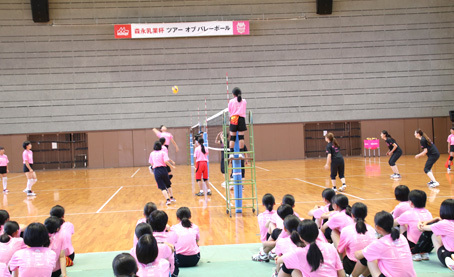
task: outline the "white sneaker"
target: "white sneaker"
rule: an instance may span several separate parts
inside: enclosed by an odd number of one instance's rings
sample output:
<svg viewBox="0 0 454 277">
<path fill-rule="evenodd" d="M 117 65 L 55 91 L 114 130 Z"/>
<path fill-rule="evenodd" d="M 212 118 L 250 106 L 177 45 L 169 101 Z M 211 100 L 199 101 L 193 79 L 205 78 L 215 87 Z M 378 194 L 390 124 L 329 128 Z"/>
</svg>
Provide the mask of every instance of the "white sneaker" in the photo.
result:
<svg viewBox="0 0 454 277">
<path fill-rule="evenodd" d="M 335 191 L 333 192 L 337 192 L 338 191 L 336 187 L 331 188 Z"/>
<path fill-rule="evenodd" d="M 422 260 L 429 260 L 430 258 L 429 257 L 429 253 L 422 253 L 421 256 Z"/>
<path fill-rule="evenodd" d="M 346 188 L 347 186 L 346 185 L 342 185 L 339 189 L 339 192 L 343 192 Z"/>
<path fill-rule="evenodd" d="M 26 188 L 22 191 L 25 193 L 29 192 L 28 191 L 28 189 Z"/>
<path fill-rule="evenodd" d="M 432 182 L 429 186 L 429 188 L 434 188 L 440 185 L 439 184 L 438 182 Z"/>
<path fill-rule="evenodd" d="M 448 268 L 452 271 L 454 272 L 454 260 L 452 258 L 448 257 L 445 258 L 445 263 Z"/>
<path fill-rule="evenodd" d="M 221 183 L 221 187 L 225 188 L 226 187 L 225 182 L 225 181 Z"/>
<path fill-rule="evenodd" d="M 275 252 L 273 251 L 275 250 L 273 250 L 269 252 L 268 255 L 269 259 L 271 260 L 275 260 L 275 259 L 277 256 Z"/>
<path fill-rule="evenodd" d="M 391 179 L 395 178 L 396 174 L 393 174 L 391 175 L 390 176 Z"/>
<path fill-rule="evenodd" d="M 412 256 L 412 260 L 415 261 L 421 261 L 422 259 L 421 254 L 413 254 Z"/>
<path fill-rule="evenodd" d="M 35 194 L 34 192 L 30 190 L 30 191 L 27 192 L 27 196 L 36 196 L 36 192 Z"/>
</svg>

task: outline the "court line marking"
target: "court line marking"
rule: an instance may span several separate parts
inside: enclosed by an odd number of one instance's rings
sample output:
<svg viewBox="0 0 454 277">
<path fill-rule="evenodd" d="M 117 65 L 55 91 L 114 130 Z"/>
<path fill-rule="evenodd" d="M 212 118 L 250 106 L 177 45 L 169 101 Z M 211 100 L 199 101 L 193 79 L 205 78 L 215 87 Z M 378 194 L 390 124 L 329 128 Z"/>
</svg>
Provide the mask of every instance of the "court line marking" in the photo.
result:
<svg viewBox="0 0 454 277">
<path fill-rule="evenodd" d="M 255 167 L 261 169 L 261 170 L 270 171 L 270 170 L 260 167 L 256 165 Z"/>
<path fill-rule="evenodd" d="M 132 178 L 136 175 L 141 168 L 137 169 L 136 172 L 130 177 Z"/>
<path fill-rule="evenodd" d="M 96 213 L 98 213 L 110 202 L 113 198 L 123 187 L 122 185 L 108 200 L 104 203 Z"/>
<path fill-rule="evenodd" d="M 226 201 L 226 199 L 224 195 L 222 194 L 221 193 L 211 182 L 210 180 L 208 183 L 212 186 L 211 187 L 215 188 L 213 189 L 216 190 L 221 197 Z"/>
<path fill-rule="evenodd" d="M 324 186 L 323 186 L 313 183 L 297 178 L 293 178 L 296 180 L 306 183 L 322 188 L 328 188 Z M 356 198 L 360 200 L 366 200 L 364 199 L 348 193 L 342 192 L 340 192 L 340 193 L 351 196 L 352 197 Z"/>
<path fill-rule="evenodd" d="M 368 158 L 370 159 L 374 159 L 374 157 L 369 157 L 359 158 L 353 157 L 349 159 L 354 160 L 361 160 L 363 161 Z M 377 163 L 381 163 L 388 164 L 388 162 L 384 162 L 378 161 Z M 404 164 L 396 163 L 396 165 L 406 165 Z M 379 157 L 375 157 L 379 159 L 381 158 Z M 376 161 L 372 162 L 372 163 L 376 163 L 375 162 Z M 387 156 L 382 156 L 385 157 Z"/>
</svg>

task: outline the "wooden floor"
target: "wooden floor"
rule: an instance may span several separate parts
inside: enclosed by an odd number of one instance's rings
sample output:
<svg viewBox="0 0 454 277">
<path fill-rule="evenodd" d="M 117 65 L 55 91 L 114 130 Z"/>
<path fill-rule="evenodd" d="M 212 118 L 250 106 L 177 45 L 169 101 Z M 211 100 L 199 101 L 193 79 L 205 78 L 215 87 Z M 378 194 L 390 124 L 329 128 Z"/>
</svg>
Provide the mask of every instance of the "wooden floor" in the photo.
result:
<svg viewBox="0 0 454 277">
<path fill-rule="evenodd" d="M 220 186 L 223 176 L 218 172 L 219 164 L 211 164 L 211 182 L 214 186 L 213 195 L 207 199 L 194 196 L 195 189 L 192 184 L 189 166 L 179 166 L 174 171 L 173 187 L 176 203 L 166 208 L 161 192 L 156 188 L 154 179 L 146 167 L 136 168 L 42 171 L 37 172 L 38 180 L 34 188 L 38 196 L 28 199 L 23 192 L 26 180 L 23 174 L 9 174 L 8 186 L 10 193 L 3 196 L 0 207 L 9 211 L 11 219 L 23 224 L 39 221 L 44 221 L 53 205 L 60 204 L 66 208 L 66 219 L 75 225 L 76 233 L 73 237 L 73 243 L 77 253 L 125 250 L 132 248 L 134 227 L 136 222 L 142 215 L 143 204 L 151 200 L 169 214 L 170 224 L 176 224 L 175 210 L 181 206 L 191 207 L 194 222 L 199 226 L 201 231 L 200 245 L 252 243 L 259 241 L 257 221 L 255 214 L 249 209 L 230 218 L 226 213 L 226 205 L 222 193 L 226 193 Z M 423 189 L 428 195 L 427 208 L 436 216 L 442 200 L 454 197 L 453 174 L 447 174 L 444 164 L 448 156 L 443 154 L 433 169 L 436 177 L 441 185 L 438 189 L 429 189 L 426 184 L 429 180 L 423 171 L 426 158 L 416 159 L 412 156 L 404 156 L 397 162 L 403 177 L 401 181 L 393 181 L 388 177 L 392 172 L 387 162 L 389 158 L 368 158 L 356 157 L 346 158 L 346 175 L 348 188 L 345 192 L 352 204 L 359 201 L 365 203 L 369 208 L 368 222 L 373 224 L 373 216 L 377 211 L 384 210 L 391 211 L 397 203 L 393 194 L 394 187 L 400 184 L 406 185 L 413 189 Z M 330 187 L 329 172 L 323 169 L 325 159 L 308 159 L 304 160 L 270 162 L 257 162 L 257 176 L 259 203 L 262 195 L 269 192 L 275 196 L 278 204 L 285 193 L 292 193 L 297 200 L 295 209 L 303 218 L 314 205 L 322 204 L 321 193 L 324 187 Z M 261 204 L 260 212 L 264 211 Z"/>
</svg>

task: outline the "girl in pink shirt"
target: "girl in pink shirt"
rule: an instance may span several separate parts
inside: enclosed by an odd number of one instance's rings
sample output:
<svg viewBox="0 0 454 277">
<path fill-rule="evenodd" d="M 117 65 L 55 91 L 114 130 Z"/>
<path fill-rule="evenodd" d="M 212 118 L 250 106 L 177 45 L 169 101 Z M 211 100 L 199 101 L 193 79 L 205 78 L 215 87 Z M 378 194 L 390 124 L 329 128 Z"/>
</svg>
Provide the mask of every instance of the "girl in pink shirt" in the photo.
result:
<svg viewBox="0 0 454 277">
<path fill-rule="evenodd" d="M 9 263 L 9 270 L 13 272 L 13 276 L 18 276 L 17 273 L 21 277 L 51 277 L 57 256 L 49 247 L 50 242 L 49 235 L 45 226 L 40 223 L 32 223 L 24 230 L 24 243 L 30 248 L 21 249 L 14 253 Z"/>
<path fill-rule="evenodd" d="M 352 216 L 354 219 L 355 223 L 347 226 L 342 230 L 338 247 L 338 252 L 344 256 L 343 261 L 343 266 L 346 273 L 356 277 L 362 274 L 367 277 L 367 260 L 363 259 L 359 263 L 355 256 L 355 252 L 363 249 L 371 243 L 376 240 L 376 233 L 373 227 L 365 223 L 365 218 L 367 215 L 367 207 L 364 203 L 357 202 L 352 207 Z"/>
<path fill-rule="evenodd" d="M 395 188 L 394 192 L 396 200 L 400 201 L 400 202 L 394 209 L 391 213 L 392 214 L 394 219 L 398 218 L 400 215 L 407 211 L 411 209 L 410 202 L 408 199 L 408 196 L 410 192 L 408 187 L 404 185 L 400 185 Z"/>
<path fill-rule="evenodd" d="M 317 241 L 319 230 L 315 222 L 311 220 L 304 220 L 299 224 L 297 232 L 293 232 L 292 237 L 293 241 L 301 246 L 278 258 L 278 262 L 284 262 L 278 276 L 288 276 L 323 277 L 345 276 L 341 261 L 336 249 L 331 244 L 324 242 Z"/>
<path fill-rule="evenodd" d="M 2 179 L 3 187 L 3 193 L 7 194 L 9 192 L 7 189 L 7 173 L 9 173 L 8 166 L 9 161 L 7 155 L 3 154 L 5 153 L 5 151 L 4 147 L 0 147 L 0 175 Z"/>
<path fill-rule="evenodd" d="M 340 239 L 340 235 L 343 228 L 349 225 L 355 223 L 351 217 L 351 207 L 349 206 L 349 202 L 348 197 L 342 194 L 338 194 L 333 197 L 333 201 L 332 205 L 335 212 L 331 214 L 331 215 L 327 222 L 322 226 L 321 230 L 325 233 L 327 228 L 331 229 L 331 238 L 335 247 L 337 248 Z"/>
<path fill-rule="evenodd" d="M 332 199 L 336 194 L 334 190 L 330 188 L 327 188 L 323 190 L 322 195 L 323 200 L 325 204 L 326 205 L 322 206 L 316 205 L 313 209 L 308 212 L 309 216 L 313 217 L 314 221 L 318 224 L 316 225 L 320 227 L 326 222 L 326 219 L 324 223 L 322 220 L 322 215 L 328 212 L 333 210 L 332 207 L 331 203 Z"/>
<path fill-rule="evenodd" d="M 418 225 L 418 229 L 422 232 L 429 231 L 433 231 L 432 239 L 433 245 L 440 261 L 443 265 L 448 267 L 450 270 L 454 271 L 454 203 L 454 199 L 447 199 L 442 202 L 440 209 L 440 217 L 434 218 L 433 220 L 420 222 Z"/>
<path fill-rule="evenodd" d="M 143 277 L 151 276 L 168 277 L 170 274 L 170 264 L 168 260 L 158 258 L 158 243 L 156 239 L 151 235 L 146 234 L 140 237 L 136 247 L 136 255 L 138 262 L 138 271 L 137 275 Z"/>
<path fill-rule="evenodd" d="M 247 104 L 246 100 L 242 98 L 241 94 L 243 94 L 239 88 L 235 87 L 232 91 L 234 98 L 229 101 L 228 108 L 229 113 L 230 117 L 230 128 L 229 126 L 230 134 L 230 138 L 229 147 L 231 152 L 234 152 L 234 147 L 236 139 L 236 135 L 238 131 L 239 146 L 240 151 L 244 151 L 244 132 L 247 130 L 245 116 L 246 118 L 246 108 Z"/>
<path fill-rule="evenodd" d="M 196 166 L 195 164 L 196 181 L 198 182 L 200 190 L 196 195 L 197 196 L 204 196 L 204 186 L 206 186 L 207 190 L 207 195 L 211 195 L 212 194 L 207 181 L 208 181 L 208 166 L 207 166 L 209 151 L 205 147 L 203 138 L 199 138 L 197 142 L 198 146 L 197 146 L 194 151 L 194 155 Z M 202 180 L 203 178 L 203 182 L 202 184 Z"/>
<path fill-rule="evenodd" d="M 366 258 L 369 271 L 373 277 L 391 276 L 408 277 L 417 277 L 413 267 L 412 256 L 408 243 L 404 236 L 399 234 L 399 231 L 393 227 L 394 220 L 391 214 L 385 211 L 381 211 L 376 214 L 374 219 L 376 232 L 383 236 L 383 237 L 371 243 L 364 249 L 356 252 L 355 255 L 356 259 L 360 260 Z"/>
<path fill-rule="evenodd" d="M 4 226 L 4 233 L 0 237 L 0 262 L 7 265 L 15 252 L 19 250 L 28 247 L 24 243 L 23 238 L 20 237 L 20 229 L 18 223 L 14 221 L 7 221 Z M 0 276 L 12 276 L 11 275 L 8 270 L 5 275 L 3 273 L 5 272 L 0 272 Z"/>
<path fill-rule="evenodd" d="M 266 193 L 262 198 L 262 203 L 264 207 L 265 205 L 266 210 L 258 215 L 258 222 L 260 233 L 260 238 L 261 242 L 265 242 L 269 239 L 270 233 L 268 232 L 269 228 L 269 223 L 271 219 L 276 213 L 277 212 L 273 210 L 275 203 L 275 199 L 273 195 L 269 193 Z"/>
<path fill-rule="evenodd" d="M 156 204 L 152 202 L 148 202 L 144 207 L 143 218 L 139 219 L 136 224 L 136 226 L 140 224 L 141 223 L 148 223 L 148 218 L 153 211 L 157 210 L 157 208 Z M 134 234 L 133 246 L 135 246 L 137 244 L 138 238 L 136 234 Z"/>
<path fill-rule="evenodd" d="M 65 221 L 64 217 L 65 211 L 64 207 L 60 206 L 61 205 L 57 205 L 53 207 L 52 207 L 50 212 L 50 216 L 53 216 L 58 218 L 62 220 L 63 224 L 61 226 L 61 231 L 64 235 L 66 237 L 65 239 L 68 243 L 65 255 L 66 255 L 66 265 L 68 266 L 72 266 L 75 256 L 74 248 L 72 244 L 72 236 L 74 233 L 74 226 L 71 222 Z"/>
<path fill-rule="evenodd" d="M 165 143 L 163 144 L 167 149 L 169 146 L 171 141 L 175 147 L 177 153 L 179 150 L 179 148 L 177 144 L 174 139 L 172 134 L 168 132 L 166 126 L 162 125 L 161 125 L 159 129 L 153 128 L 154 133 L 156 134 L 158 138 L 165 138 Z"/>
<path fill-rule="evenodd" d="M 171 230 L 175 232 L 178 236 L 178 240 L 176 244 L 175 243 L 176 261 L 179 267 L 191 267 L 196 266 L 200 258 L 200 250 L 198 244 L 200 238 L 200 234 L 199 227 L 190 221 L 191 215 L 190 209 L 186 207 L 181 207 L 177 210 L 176 215 L 179 223 L 171 227 Z"/>
<path fill-rule="evenodd" d="M 27 176 L 27 185 L 25 189 L 23 191 L 27 193 L 27 196 L 34 196 L 37 194 L 32 191 L 32 187 L 37 181 L 36 173 L 34 172 L 33 167 L 33 153 L 31 150 L 32 146 L 30 141 L 24 141 L 23 146 L 24 150 L 22 155 L 23 161 L 23 173 L 24 171 L 26 178 Z"/>
<path fill-rule="evenodd" d="M 116 277 L 135 277 L 138 270 L 137 264 L 135 258 L 130 254 L 126 253 L 122 253 L 117 255 L 114 259 L 112 263 L 113 272 Z"/>
<path fill-rule="evenodd" d="M 291 236 L 293 232 L 297 232 L 297 229 L 301 221 L 297 216 L 293 215 L 287 215 L 284 220 L 284 227 L 283 231 L 279 237 L 276 241 L 276 245 L 274 250 L 276 255 L 276 259 L 280 258 L 284 254 L 292 251 L 292 250 L 297 248 L 297 245 L 292 241 Z M 278 277 L 278 273 L 283 262 L 279 262 L 276 260 L 276 266 L 274 276 Z"/>
<path fill-rule="evenodd" d="M 172 191 L 171 184 L 166 166 L 171 166 L 169 167 L 176 168 L 169 162 L 170 160 L 166 152 L 162 151 L 162 145 L 158 140 L 154 145 L 154 151 L 150 153 L 149 162 L 153 169 L 154 174 L 158 187 L 162 192 L 166 200 L 166 206 L 176 201 L 173 197 Z"/>
<path fill-rule="evenodd" d="M 52 274 L 52 277 L 67 276 L 66 271 L 66 252 L 68 248 L 68 243 L 66 234 L 62 230 L 61 232 L 61 227 L 63 223 L 63 220 L 54 216 L 51 216 L 45 220 L 44 224 L 49 233 L 50 245 L 50 249 L 56 253 L 56 258 L 54 262 L 54 266 Z"/>
<path fill-rule="evenodd" d="M 451 166 L 453 162 L 454 156 L 454 128 L 453 126 L 450 130 L 450 135 L 449 135 L 447 140 L 448 144 L 448 152 L 450 156 L 449 157 L 448 168 L 448 172 L 449 174 L 451 170 Z"/>
</svg>

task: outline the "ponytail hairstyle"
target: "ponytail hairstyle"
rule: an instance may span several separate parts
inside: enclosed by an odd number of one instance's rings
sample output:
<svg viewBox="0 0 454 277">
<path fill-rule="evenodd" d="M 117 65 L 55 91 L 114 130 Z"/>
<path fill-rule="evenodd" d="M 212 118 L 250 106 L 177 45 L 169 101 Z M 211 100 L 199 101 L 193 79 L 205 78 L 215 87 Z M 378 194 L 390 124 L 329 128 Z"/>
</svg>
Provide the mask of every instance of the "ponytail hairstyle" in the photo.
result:
<svg viewBox="0 0 454 277">
<path fill-rule="evenodd" d="M 332 211 L 332 198 L 336 195 L 335 191 L 331 188 L 327 188 L 323 190 L 322 194 L 322 198 L 326 199 L 330 204 L 329 206 L 329 210 Z"/>
<path fill-rule="evenodd" d="M 162 146 L 160 142 L 158 141 L 156 141 L 153 148 L 155 151 L 158 151 L 162 150 Z"/>
<path fill-rule="evenodd" d="M 136 261 L 132 255 L 128 253 L 122 253 L 117 255 L 114 259 L 112 263 L 113 272 L 116 277 L 135 277 L 137 272 L 138 272 L 138 267 Z"/>
<path fill-rule="evenodd" d="M 242 94 L 241 90 L 237 87 L 236 87 L 232 90 L 232 94 L 236 97 L 237 97 L 237 101 L 239 102 L 243 101 L 242 100 L 241 94 Z"/>
<path fill-rule="evenodd" d="M 340 148 L 340 147 L 336 139 L 333 134 L 334 133 L 329 133 L 324 137 L 328 138 L 329 141 L 333 143 L 335 147 Z"/>
<path fill-rule="evenodd" d="M 19 230 L 19 226 L 17 222 L 15 221 L 9 221 L 5 223 L 4 228 L 4 232 L 0 237 L 0 243 L 6 243 L 10 241 L 10 237 L 12 237 L 14 233 L 15 233 Z"/>
<path fill-rule="evenodd" d="M 287 231 L 287 232 L 291 234 L 291 239 L 293 235 L 296 238 L 294 238 L 296 242 L 294 242 L 295 245 L 299 245 L 297 244 L 302 242 L 299 240 L 299 236 L 297 232 L 298 227 L 301 221 L 297 216 L 293 215 L 289 215 L 285 217 L 284 222 L 284 226 Z"/>
<path fill-rule="evenodd" d="M 49 234 L 53 234 L 59 231 L 60 228 L 63 223 L 63 220 L 60 218 L 53 216 L 51 216 L 45 220 L 44 224 Z"/>
<path fill-rule="evenodd" d="M 181 221 L 181 225 L 186 228 L 190 228 L 192 227 L 192 223 L 190 220 L 191 216 L 191 212 L 189 208 L 187 207 L 181 207 L 177 210 L 176 214 L 177 218 Z"/>
<path fill-rule="evenodd" d="M 384 129 L 381 133 L 384 135 L 385 135 L 386 138 L 392 138 L 390 134 L 385 130 Z"/>
<path fill-rule="evenodd" d="M 391 239 L 392 237 L 393 241 L 399 238 L 400 236 L 399 230 L 393 227 L 394 221 L 393 216 L 389 213 L 385 211 L 381 211 L 376 214 L 374 218 L 375 225 L 381 227 L 386 233 L 391 234 Z"/>
<path fill-rule="evenodd" d="M 298 234 L 300 238 L 309 244 L 309 249 L 306 258 L 308 263 L 311 267 L 311 272 L 316 271 L 324 261 L 323 254 L 319 248 L 316 244 L 316 240 L 319 234 L 319 230 L 315 222 L 311 220 L 306 219 L 306 220 L 301 221 L 297 229 Z"/>
<path fill-rule="evenodd" d="M 349 205 L 349 201 L 348 197 L 342 194 L 338 194 L 334 196 L 332 200 L 332 203 L 336 204 L 341 210 L 345 210 L 346 214 L 350 216 L 351 216 L 351 206 Z"/>
<path fill-rule="evenodd" d="M 198 141 L 199 145 L 201 146 L 201 150 L 203 154 L 206 154 L 205 146 L 204 145 L 204 140 L 203 138 L 199 138 Z"/>
<path fill-rule="evenodd" d="M 159 137 L 159 143 L 160 141 L 161 145 L 164 145 L 166 140 L 165 137 L 161 137 L 160 139 Z"/>
<path fill-rule="evenodd" d="M 150 225 L 146 223 L 139 223 L 135 228 L 135 234 L 138 239 L 142 236 L 146 234 L 152 234 L 152 229 Z"/>
<path fill-rule="evenodd" d="M 354 216 L 356 223 L 355 228 L 357 233 L 360 234 L 364 234 L 367 232 L 367 228 L 365 223 L 365 219 L 367 215 L 367 206 L 364 204 L 360 202 L 356 202 L 352 207 L 352 215 Z"/>
<path fill-rule="evenodd" d="M 433 143 L 429 137 L 420 129 L 418 129 L 414 132 L 417 133 L 422 137 L 424 137 L 427 141 L 428 146 L 431 146 Z"/>
<path fill-rule="evenodd" d="M 156 240 L 154 236 L 150 234 L 146 234 L 146 235 L 141 236 L 136 246 L 136 256 L 138 261 L 143 264 L 149 264 L 155 261 L 158 255 L 158 245 Z"/>
<path fill-rule="evenodd" d="M 272 211 L 275 204 L 275 199 L 273 195 L 269 193 L 266 193 L 262 198 L 262 203 L 266 208 L 267 210 L 271 212 Z"/>
<path fill-rule="evenodd" d="M 10 217 L 8 212 L 5 210 L 0 210 L 0 226 L 2 226 L 8 221 Z"/>
<path fill-rule="evenodd" d="M 146 218 L 148 224 L 148 218 L 153 211 L 157 210 L 157 208 L 156 204 L 152 202 L 147 202 L 149 203 L 146 203 L 144 207 L 144 211 L 143 213 Z"/>
</svg>

